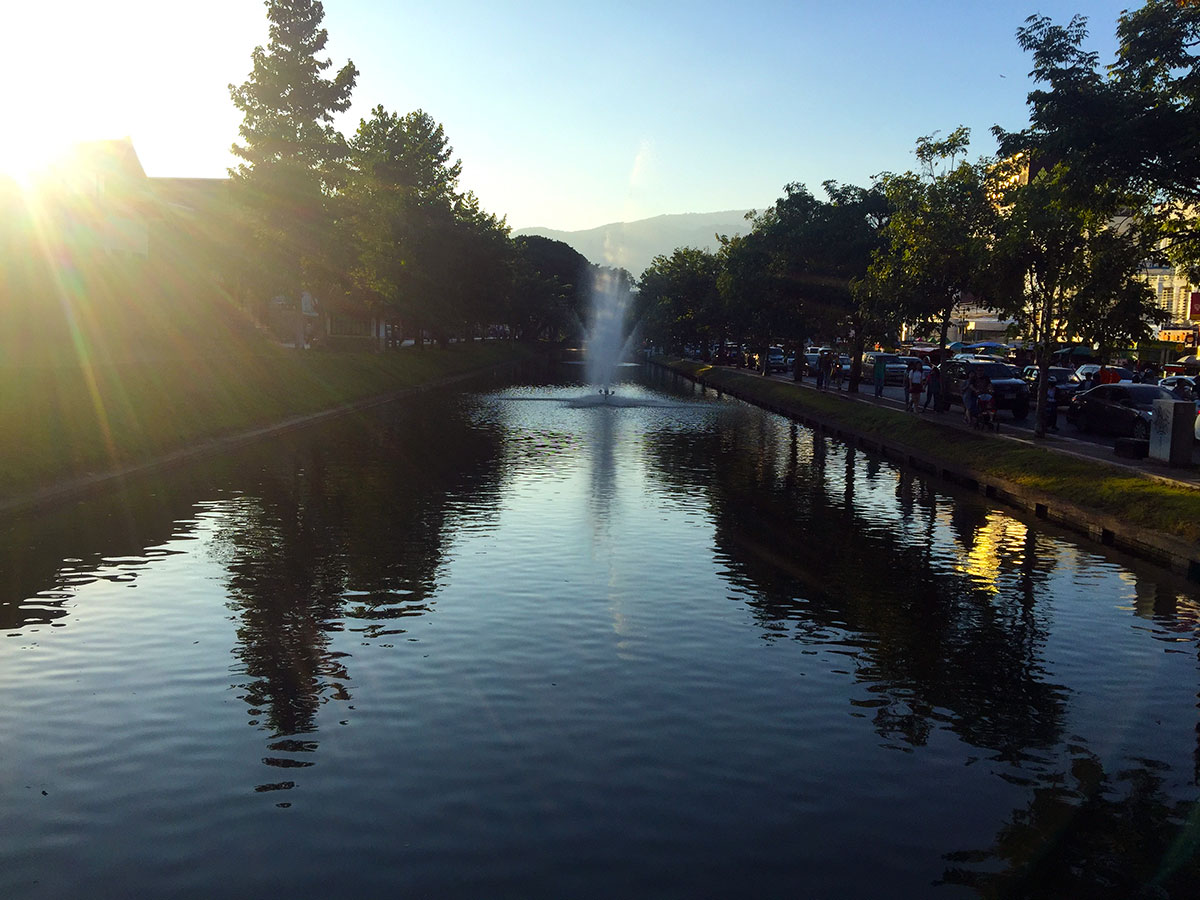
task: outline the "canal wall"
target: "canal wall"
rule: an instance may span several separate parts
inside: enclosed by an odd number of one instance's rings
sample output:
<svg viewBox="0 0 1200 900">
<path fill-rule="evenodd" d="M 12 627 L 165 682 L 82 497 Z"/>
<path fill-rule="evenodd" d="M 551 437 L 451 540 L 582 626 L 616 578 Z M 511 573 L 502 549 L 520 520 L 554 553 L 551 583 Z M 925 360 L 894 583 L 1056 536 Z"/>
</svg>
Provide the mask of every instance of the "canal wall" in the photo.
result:
<svg viewBox="0 0 1200 900">
<path fill-rule="evenodd" d="M 709 381 L 702 372 L 698 374 L 675 367 L 664 361 L 651 359 L 650 363 L 722 395 L 727 395 L 786 417 L 845 443 L 874 453 L 919 472 L 971 490 L 1076 533 L 1104 546 L 1111 547 L 1152 562 L 1200 583 L 1200 546 L 1191 541 L 1130 523 L 1115 515 L 1091 508 L 1045 491 L 1032 489 L 991 472 L 939 456 L 935 447 L 914 445 L 886 436 L 857 429 L 831 415 L 796 405 L 770 402 L 749 389 L 761 376 L 743 376 L 744 384 L 738 385 L 739 379 L 723 379 L 719 385 Z M 1160 475 L 1133 470 L 1143 477 L 1164 481 L 1171 480 Z M 1182 490 L 1193 490 L 1192 486 L 1176 482 Z M 1044 447 L 1045 452 L 1057 452 L 1052 448 Z"/>
</svg>

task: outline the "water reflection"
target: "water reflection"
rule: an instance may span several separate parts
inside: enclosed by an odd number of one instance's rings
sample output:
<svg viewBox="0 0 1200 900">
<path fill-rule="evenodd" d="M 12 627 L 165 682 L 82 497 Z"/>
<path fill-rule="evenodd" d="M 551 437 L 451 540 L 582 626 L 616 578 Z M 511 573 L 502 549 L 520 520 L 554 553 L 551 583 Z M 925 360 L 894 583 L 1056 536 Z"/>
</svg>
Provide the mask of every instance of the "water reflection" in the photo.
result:
<svg viewBox="0 0 1200 900">
<path fill-rule="evenodd" d="M 168 541 L 185 539 L 194 526 L 178 517 L 192 497 L 184 498 L 182 508 L 159 475 L 138 486 L 126 485 L 113 492 L 40 515 L 29 514 L 3 518 L 0 527 L 0 632 L 12 632 L 37 626 L 59 624 L 69 613 L 68 606 L 79 589 L 98 580 L 133 581 L 139 571 L 153 558 L 174 552 L 163 547 Z M 194 488 L 190 478 L 182 478 L 178 490 L 186 496 Z M 64 558 L 63 548 L 70 548 L 70 555 Z"/>
<path fill-rule="evenodd" d="M 360 644 L 393 640 L 407 632 L 409 620 L 431 611 L 445 544 L 454 530 L 455 508 L 467 507 L 475 524 L 488 520 L 486 509 L 498 493 L 500 446 L 497 434 L 470 425 L 460 404 L 442 402 L 408 403 L 385 412 L 340 421 L 335 428 L 307 432 L 302 440 L 279 441 L 261 468 L 253 496 L 243 496 L 224 518 L 212 542 L 228 569 L 228 604 L 238 617 L 236 656 L 243 679 L 235 685 L 248 708 L 249 723 L 270 733 L 272 756 L 262 758 L 265 766 L 296 769 L 313 765 L 308 756 L 317 750 L 318 713 L 324 704 L 338 702 L 343 721 L 353 699 L 352 653 L 334 648 L 334 637 L 343 631 L 356 635 Z M 258 786 L 256 790 L 279 790 L 295 786 L 291 781 Z"/>
<path fill-rule="evenodd" d="M 972 887 L 980 896 L 1009 898 L 1076 897 L 1092 900 L 1126 900 L 1138 897 L 1193 897 L 1198 869 L 1195 858 L 1200 842 L 1200 824 L 1193 804 L 1170 799 L 1166 790 L 1169 767 L 1150 758 L 1110 775 L 1096 756 L 1076 745 L 1068 769 L 1040 783 L 1026 807 L 1015 810 L 997 834 L 995 846 L 984 850 L 961 850 L 946 854 L 948 865 L 942 883 Z"/>
<path fill-rule="evenodd" d="M 953 501 L 910 472 L 791 424 L 771 430 L 762 424 L 748 434 L 736 425 L 698 441 L 659 439 L 654 457 L 665 479 L 677 470 L 706 472 L 719 547 L 769 638 L 842 645 L 864 694 L 850 701 L 855 713 L 871 715 L 877 735 L 897 749 L 922 747 L 939 727 L 948 727 L 991 760 L 1001 778 L 1033 789 L 1028 807 L 1015 811 L 990 850 L 952 852 L 944 880 L 992 897 L 1069 897 L 1188 896 L 1199 873 L 1200 823 L 1192 802 L 1170 798 L 1166 765 L 1141 756 L 1109 776 L 1100 757 L 1064 728 L 1072 693 L 1046 663 L 1054 616 L 1055 582 L 1066 569 L 1085 581 L 1094 562 L 1003 512 L 963 496 Z M 1127 570 L 1119 574 L 1131 587 L 1133 612 L 1162 624 L 1195 651 L 1196 602 L 1193 588 L 1134 575 Z M 1066 743 L 1072 760 L 1066 772 L 1058 768 L 1059 749 Z M 889 503 L 879 489 L 891 484 Z"/>
<path fill-rule="evenodd" d="M 748 602 L 772 640 L 786 636 L 820 644 L 836 633 L 849 650 L 856 678 L 866 691 L 853 705 L 872 716 L 879 736 L 900 746 L 921 746 L 937 726 L 946 724 L 970 744 L 1008 762 L 1032 762 L 1061 740 L 1067 689 L 1047 672 L 1042 656 L 1050 627 L 1044 590 L 1058 562 L 1052 549 L 1013 517 L 968 500 L 954 503 L 904 468 L 884 467 L 854 450 L 802 429 L 764 419 L 748 432 L 738 422 L 702 437 L 657 436 L 653 455 L 667 479 L 678 471 L 706 471 L 718 544 L 733 577 L 751 593 Z M 882 504 L 880 487 L 890 482 L 892 503 Z"/>
<path fill-rule="evenodd" d="M 1190 823 L 1196 791 L 1196 590 L 1164 573 L 1086 549 L 1048 529 L 795 424 L 731 402 L 578 410 L 548 399 L 578 393 L 578 386 L 540 384 L 473 398 L 440 396 L 290 436 L 158 481 L 78 515 L 6 525 L 0 616 L 18 634 L 59 623 L 60 656 L 25 651 L 11 640 L 0 663 L 22 691 L 0 716 L 5 781 L 35 786 L 0 803 L 0 828 L 21 843 L 0 890 L 55 876 L 46 860 L 71 847 L 73 879 L 110 877 L 108 897 L 179 888 L 177 860 L 199 847 L 215 861 L 196 897 L 237 871 L 263 890 L 300 892 L 335 871 L 345 894 L 492 895 L 617 895 L 631 883 L 663 885 L 663 896 L 790 894 L 869 896 L 885 878 L 898 895 L 920 895 L 934 879 L 988 896 L 1120 896 L 1148 883 L 1183 897 L 1196 872 Z M 323 839 L 331 827 L 365 851 L 353 867 Z M 31 771 L 53 771 L 45 807 Z"/>
</svg>

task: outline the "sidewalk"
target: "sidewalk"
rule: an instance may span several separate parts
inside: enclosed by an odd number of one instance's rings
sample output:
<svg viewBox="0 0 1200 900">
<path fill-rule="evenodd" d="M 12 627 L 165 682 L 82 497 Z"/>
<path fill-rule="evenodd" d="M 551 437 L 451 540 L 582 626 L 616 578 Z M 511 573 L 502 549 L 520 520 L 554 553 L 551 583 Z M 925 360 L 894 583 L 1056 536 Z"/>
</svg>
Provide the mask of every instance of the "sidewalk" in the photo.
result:
<svg viewBox="0 0 1200 900">
<path fill-rule="evenodd" d="M 1112 447 L 1074 438 L 1064 429 L 1057 433 L 1048 433 L 1044 439 L 1033 438 L 1032 432 L 1013 428 L 1010 416 L 1001 417 L 999 434 L 992 435 L 998 439 L 1031 446 L 1082 459 L 1093 460 L 1135 471 L 1148 478 L 1183 487 L 1200 490 L 1200 467 L 1172 467 L 1153 459 L 1134 460 L 1116 456 Z M 860 382 L 858 394 L 849 393 L 848 384 L 841 389 L 825 388 L 822 393 L 842 396 L 849 402 L 869 403 L 904 412 L 902 388 L 891 386 L 885 387 L 885 396 L 879 399 L 874 396 L 872 382 Z M 972 429 L 964 420 L 961 406 L 952 406 L 949 410 L 939 413 L 929 412 L 913 414 L 945 427 L 968 431 Z M 790 383 L 803 390 L 816 391 L 815 380 L 806 377 L 803 382 L 793 382 L 790 376 L 769 376 L 773 379 Z M 887 396 L 888 391 L 897 396 Z"/>
</svg>

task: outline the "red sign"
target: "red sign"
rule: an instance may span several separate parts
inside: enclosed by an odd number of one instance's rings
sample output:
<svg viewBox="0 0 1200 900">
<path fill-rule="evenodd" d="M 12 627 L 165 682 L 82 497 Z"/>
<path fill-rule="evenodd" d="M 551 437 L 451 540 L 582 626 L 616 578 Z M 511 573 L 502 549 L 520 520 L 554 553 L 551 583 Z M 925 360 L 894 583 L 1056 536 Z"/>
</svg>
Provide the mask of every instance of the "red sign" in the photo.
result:
<svg viewBox="0 0 1200 900">
<path fill-rule="evenodd" d="M 1200 320 L 1200 292 L 1192 292 L 1190 295 L 1189 320 Z"/>
</svg>

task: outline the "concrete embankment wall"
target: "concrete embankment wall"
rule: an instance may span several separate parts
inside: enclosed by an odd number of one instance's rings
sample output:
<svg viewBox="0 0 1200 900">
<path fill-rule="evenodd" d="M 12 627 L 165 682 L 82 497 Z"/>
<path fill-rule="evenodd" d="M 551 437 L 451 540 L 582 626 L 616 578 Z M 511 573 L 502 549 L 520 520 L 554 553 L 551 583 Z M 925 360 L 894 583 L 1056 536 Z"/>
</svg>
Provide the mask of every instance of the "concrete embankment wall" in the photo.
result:
<svg viewBox="0 0 1200 900">
<path fill-rule="evenodd" d="M 1084 536 L 1100 544 L 1118 549 L 1200 582 L 1200 547 L 1183 539 L 1129 524 L 1116 517 L 1040 491 L 1036 491 L 989 473 L 939 458 L 934 448 L 916 447 L 876 434 L 863 433 L 818 412 L 766 402 L 748 392 L 739 390 L 736 384 L 711 385 L 704 378 L 652 359 L 652 364 L 723 395 L 728 395 L 784 416 L 830 436 L 921 472 L 967 488 Z"/>
</svg>

